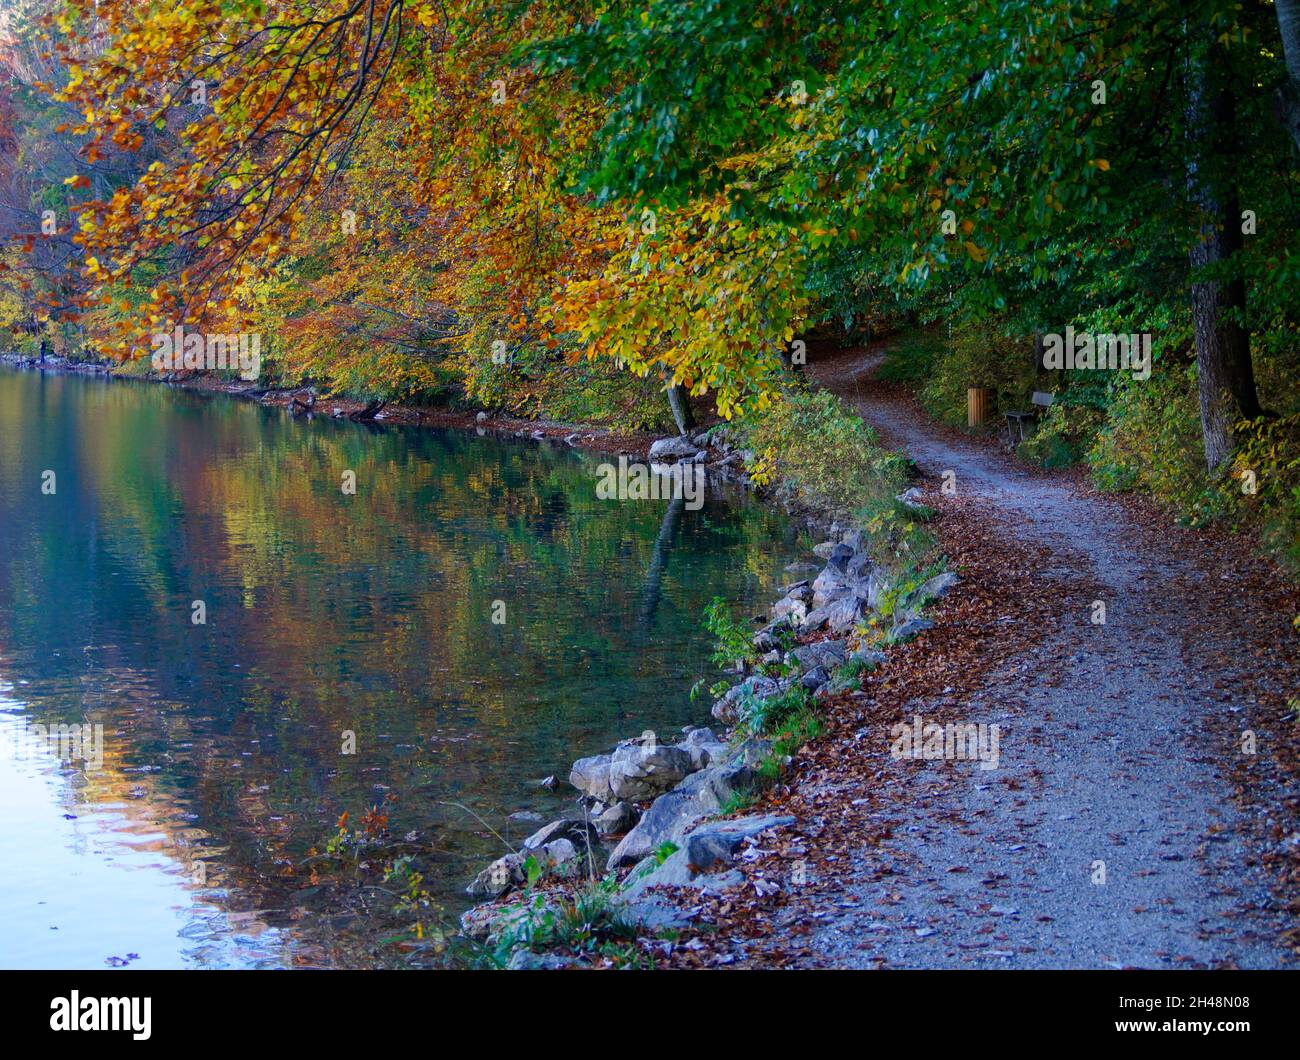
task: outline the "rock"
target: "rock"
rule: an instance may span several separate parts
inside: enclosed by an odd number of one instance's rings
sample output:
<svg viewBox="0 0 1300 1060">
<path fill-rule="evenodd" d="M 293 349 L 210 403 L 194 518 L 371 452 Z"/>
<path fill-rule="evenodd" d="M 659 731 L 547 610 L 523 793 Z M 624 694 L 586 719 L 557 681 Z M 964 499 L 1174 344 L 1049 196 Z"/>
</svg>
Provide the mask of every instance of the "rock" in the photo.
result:
<svg viewBox="0 0 1300 1060">
<path fill-rule="evenodd" d="M 624 835 L 634 827 L 639 819 L 639 811 L 630 803 L 621 801 L 606 809 L 593 819 L 593 824 L 601 836 L 618 835 Z"/>
<path fill-rule="evenodd" d="M 566 840 L 579 850 L 585 851 L 588 846 L 595 847 L 599 845 L 599 832 L 593 824 L 583 819 L 575 817 L 567 817 L 552 822 L 539 829 L 522 842 L 522 850 L 529 852 L 537 851 L 559 840 Z"/>
<path fill-rule="evenodd" d="M 611 870 L 640 861 L 666 842 L 672 841 L 684 833 L 689 826 L 707 814 L 715 813 L 735 794 L 752 792 L 759 787 L 762 779 L 750 763 L 733 759 L 723 764 L 710 767 L 692 774 L 671 791 L 661 796 L 648 808 L 635 828 L 627 834 L 610 855 L 606 867 Z"/>
<path fill-rule="evenodd" d="M 793 816 L 761 815 L 751 817 L 708 823 L 693 830 L 684 836 L 681 852 L 685 854 L 690 865 L 696 872 L 706 872 L 732 863 L 736 851 L 742 842 L 763 832 L 795 823 Z"/>
<path fill-rule="evenodd" d="M 959 578 L 954 572 L 944 572 L 932 577 L 908 594 L 903 605 L 908 608 L 924 605 L 927 601 L 941 599 L 948 591 L 952 587 L 959 583 Z"/>
<path fill-rule="evenodd" d="M 656 440 L 649 449 L 649 458 L 651 462 L 662 461 L 668 458 L 693 458 L 697 452 L 697 448 L 689 437 L 681 436 Z"/>
<path fill-rule="evenodd" d="M 634 901 L 641 898 L 649 888 L 661 886 L 688 887 L 714 894 L 744 884 L 744 875 L 735 870 L 718 874 L 701 874 L 693 870 L 685 850 L 677 850 L 660 864 L 652 857 L 645 859 L 634 868 L 620 895 L 626 901 Z"/>
<path fill-rule="evenodd" d="M 829 679 L 829 675 L 825 669 L 819 666 L 802 675 L 800 682 L 801 686 L 810 691 L 815 691 L 822 686 L 828 683 Z"/>
<path fill-rule="evenodd" d="M 540 786 L 548 790 L 554 790 L 558 787 L 558 783 L 554 775 L 548 775 L 539 781 Z"/>
<path fill-rule="evenodd" d="M 802 562 L 796 562 L 788 565 L 784 568 L 785 572 L 795 574 L 806 574 L 815 572 L 821 569 L 817 564 Z"/>
<path fill-rule="evenodd" d="M 517 949 L 512 955 L 506 966 L 507 970 L 517 971 L 526 970 L 555 970 L 573 967 L 577 963 L 573 958 L 558 954 L 548 953 L 538 954 L 526 949 Z"/>
<path fill-rule="evenodd" d="M 832 602 L 826 609 L 826 624 L 833 633 L 842 634 L 851 631 L 863 617 L 866 607 L 866 600 L 854 594 L 850 594 Z"/>
<path fill-rule="evenodd" d="M 838 641 L 823 641 L 797 647 L 790 653 L 799 664 L 802 671 L 806 672 L 815 668 L 820 667 L 830 670 L 842 665 L 846 657 L 846 650 L 844 644 Z"/>
<path fill-rule="evenodd" d="M 869 666 L 873 668 L 882 665 L 886 662 L 887 658 L 884 652 L 876 650 L 860 649 L 849 656 L 849 660 L 860 664 Z"/>
<path fill-rule="evenodd" d="M 706 448 L 709 444 L 709 433 L 705 431 L 698 433 L 692 437 L 693 444 L 699 448 Z"/>
<path fill-rule="evenodd" d="M 656 934 L 670 930 L 681 930 L 689 925 L 694 916 L 672 903 L 651 895 L 640 893 L 632 898 L 622 895 L 617 896 L 614 900 L 618 905 L 620 918 L 626 922 L 635 923 L 648 932 Z"/>
<path fill-rule="evenodd" d="M 862 530 L 858 529 L 852 529 L 844 533 L 841 539 L 842 543 L 847 546 L 855 553 L 863 553 L 865 549 L 865 538 Z"/>
<path fill-rule="evenodd" d="M 517 853 L 511 853 L 495 861 L 479 873 L 466 889 L 466 893 L 475 898 L 497 898 L 526 882 L 525 856 Z"/>
<path fill-rule="evenodd" d="M 585 856 L 586 851 L 580 852 L 573 842 L 567 838 L 560 838 L 546 844 L 536 853 L 542 855 L 538 859 L 549 870 L 573 865 Z"/>
<path fill-rule="evenodd" d="M 678 746 L 691 756 L 692 771 L 704 768 L 713 763 L 726 757 L 728 750 L 727 745 L 719 739 L 707 728 L 692 729 Z"/>
<path fill-rule="evenodd" d="M 539 822 L 543 820 L 541 815 L 531 811 L 523 810 L 511 813 L 507 819 L 510 821 L 518 823 L 528 823 Z"/>
<path fill-rule="evenodd" d="M 582 758 L 573 763 L 569 779 L 570 784 L 581 792 L 607 804 L 619 801 L 614 798 L 610 784 L 611 755 L 606 754 Z"/>
<path fill-rule="evenodd" d="M 909 639 L 923 631 L 933 628 L 934 623 L 924 618 L 909 618 L 891 632 L 893 639 L 900 642 Z"/>
<path fill-rule="evenodd" d="M 610 788 L 617 799 L 638 802 L 645 801 L 671 789 L 695 769 L 690 752 L 676 746 L 661 744 L 643 745 L 638 743 L 620 746 L 613 754 L 609 777 Z"/>
<path fill-rule="evenodd" d="M 826 625 L 829 615 L 829 607 L 819 607 L 809 612 L 805 617 L 799 628 L 801 633 L 805 634 L 819 631 Z"/>
<path fill-rule="evenodd" d="M 778 601 L 773 607 L 771 613 L 772 617 L 778 619 L 788 616 L 794 623 L 802 623 L 806 617 L 808 610 L 808 606 L 804 599 L 794 596 L 787 596 Z"/>
<path fill-rule="evenodd" d="M 488 414 L 484 411 L 479 411 L 476 416 L 476 422 L 481 424 L 488 420 Z"/>
<path fill-rule="evenodd" d="M 840 598 L 851 591 L 850 583 L 844 571 L 828 566 L 819 574 L 812 587 L 812 605 L 814 610 L 823 607 Z"/>
<path fill-rule="evenodd" d="M 813 554 L 823 559 L 828 559 L 838 544 L 832 541 L 825 541 L 814 546 L 812 550 Z"/>
<path fill-rule="evenodd" d="M 855 555 L 854 550 L 847 545 L 841 543 L 835 545 L 827 559 L 827 568 L 841 574 L 846 574 L 849 563 Z"/>
<path fill-rule="evenodd" d="M 776 681 L 762 675 L 753 675 L 728 690 L 713 706 L 711 712 L 713 717 L 727 724 L 735 724 L 738 720 L 738 709 L 741 698 L 747 695 L 763 698 L 778 694 L 781 689 Z"/>
</svg>

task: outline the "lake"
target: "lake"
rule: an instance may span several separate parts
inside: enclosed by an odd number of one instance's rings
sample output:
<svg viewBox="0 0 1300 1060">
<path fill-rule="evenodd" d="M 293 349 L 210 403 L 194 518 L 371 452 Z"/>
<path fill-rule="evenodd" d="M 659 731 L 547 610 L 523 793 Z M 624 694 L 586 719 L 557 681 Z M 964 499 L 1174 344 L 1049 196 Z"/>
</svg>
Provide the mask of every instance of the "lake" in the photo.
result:
<svg viewBox="0 0 1300 1060">
<path fill-rule="evenodd" d="M 557 445 L 460 432 L 368 427 L 154 385 L 0 368 L 0 967 L 369 967 L 433 961 L 425 946 L 401 937 L 400 883 L 384 881 L 375 864 L 407 854 L 448 921 L 469 904 L 462 890 L 474 873 L 540 824 L 509 817 L 522 811 L 550 819 L 572 808 L 568 764 L 649 728 L 665 734 L 708 721 L 708 698 L 689 695 L 699 678 L 715 678 L 701 612 L 714 596 L 736 602 L 738 616 L 763 611 L 798 553 L 793 525 L 772 510 L 712 489 L 698 512 L 664 501 L 601 501 L 595 489 L 600 458 Z M 322 854 L 339 825 L 354 830 L 373 809 L 374 846 L 343 867 Z M 552 773 L 562 782 L 553 793 L 537 783 Z M 345 471 L 355 473 L 355 494 L 344 492 Z"/>
</svg>

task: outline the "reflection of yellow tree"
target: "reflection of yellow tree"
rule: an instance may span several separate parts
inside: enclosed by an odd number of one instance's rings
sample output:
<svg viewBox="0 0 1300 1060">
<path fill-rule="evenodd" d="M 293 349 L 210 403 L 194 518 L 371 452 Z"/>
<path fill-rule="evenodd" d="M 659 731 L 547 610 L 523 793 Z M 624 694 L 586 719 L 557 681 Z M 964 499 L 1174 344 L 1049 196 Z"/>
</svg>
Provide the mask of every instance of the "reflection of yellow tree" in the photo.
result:
<svg viewBox="0 0 1300 1060">
<path fill-rule="evenodd" d="M 0 378 L 0 414 L 6 458 L 0 474 L 0 526 L 32 526 L 40 468 L 55 461 L 60 472 L 59 533 L 19 534 L 0 560 L 0 639 L 18 633 L 28 644 L 62 639 L 90 651 L 93 675 L 74 696 L 48 697 L 39 709 L 77 715 L 91 701 L 121 728 L 130 765 L 162 766 L 144 787 L 189 808 L 236 871 L 241 892 L 275 886 L 326 833 L 342 808 L 360 813 L 401 777 L 408 794 L 395 811 L 403 829 L 427 826 L 431 802 L 408 798 L 413 778 L 430 778 L 438 792 L 472 800 L 527 768 L 555 769 L 573 749 L 566 733 L 614 730 L 616 712 L 654 718 L 674 698 L 682 709 L 693 674 L 661 647 L 698 637 L 698 612 L 721 587 L 720 544 L 730 571 L 776 576 L 772 521 L 711 508 L 671 532 L 660 565 L 664 603 L 653 623 L 640 626 L 645 583 L 661 533 L 664 505 L 597 501 L 595 468 L 568 450 L 514 446 L 466 435 L 368 431 L 328 421 L 306 425 L 270 409 L 139 385 L 19 375 Z M 57 613 L 50 607 L 49 585 L 80 586 Z M 342 731 L 358 733 L 361 754 L 340 756 Z M 190 624 L 192 599 L 208 602 L 208 626 Z M 340 490 L 344 470 L 356 472 L 357 495 Z M 540 731 L 553 733 L 549 752 L 529 747 Z M 493 601 L 506 603 L 506 624 L 491 623 Z M 583 669 L 592 658 L 605 668 L 595 677 Z"/>
</svg>

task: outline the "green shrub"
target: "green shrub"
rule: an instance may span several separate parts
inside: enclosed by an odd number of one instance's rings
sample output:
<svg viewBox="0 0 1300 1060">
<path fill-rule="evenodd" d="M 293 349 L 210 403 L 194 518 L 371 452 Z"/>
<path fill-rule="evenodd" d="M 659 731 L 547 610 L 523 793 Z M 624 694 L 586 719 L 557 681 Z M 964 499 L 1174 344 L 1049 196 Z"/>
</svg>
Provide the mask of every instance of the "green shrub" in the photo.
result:
<svg viewBox="0 0 1300 1060">
<path fill-rule="evenodd" d="M 1037 374 L 1031 338 L 1006 336 L 997 320 L 965 323 L 953 328 L 951 337 L 934 356 L 928 377 L 919 390 L 920 401 L 929 413 L 942 422 L 956 426 L 964 425 L 967 420 L 967 392 L 969 388 L 989 388 L 995 391 L 999 412 L 1004 405 L 1022 407 L 1035 387 Z"/>
<path fill-rule="evenodd" d="M 1144 490 L 1187 517 L 1198 520 L 1220 509 L 1222 505 L 1207 505 L 1204 455 L 1194 369 L 1170 368 L 1142 382 L 1121 374 L 1113 388 L 1106 420 L 1086 455 L 1095 483 L 1107 491 Z"/>
<path fill-rule="evenodd" d="M 1097 433 L 1104 419 L 1104 414 L 1091 406 L 1071 404 L 1065 400 L 1049 407 L 1032 433 L 1016 448 L 1016 455 L 1020 459 L 1044 468 L 1057 468 L 1076 463 L 1083 459 L 1096 439 Z"/>
<path fill-rule="evenodd" d="M 763 411 L 750 413 L 736 425 L 739 447 L 755 454 L 747 470 L 757 485 L 777 484 L 791 497 L 816 507 L 868 516 L 892 506 L 894 497 L 904 485 L 906 462 L 900 454 L 882 448 L 875 432 L 837 396 L 823 390 L 811 391 L 796 385 Z"/>
</svg>

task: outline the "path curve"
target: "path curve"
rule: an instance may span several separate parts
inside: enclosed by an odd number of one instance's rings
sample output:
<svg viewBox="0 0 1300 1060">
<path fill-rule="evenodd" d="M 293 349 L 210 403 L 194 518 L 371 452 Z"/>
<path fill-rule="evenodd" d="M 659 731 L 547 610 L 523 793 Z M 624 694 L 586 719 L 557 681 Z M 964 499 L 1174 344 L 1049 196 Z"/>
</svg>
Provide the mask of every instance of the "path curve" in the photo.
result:
<svg viewBox="0 0 1300 1060">
<path fill-rule="evenodd" d="M 950 501 L 933 488 L 944 471 L 955 472 L 958 498 L 985 533 L 1011 535 L 1026 552 L 1026 576 L 1044 588 L 1056 612 L 1052 635 L 994 667 L 963 704 L 941 703 L 933 696 L 908 705 L 918 715 L 956 706 L 967 720 L 1002 726 L 999 769 L 988 772 L 962 762 L 940 784 L 930 762 L 892 771 L 883 748 L 874 760 L 883 765 L 834 794 L 851 807 L 875 799 L 883 775 L 903 786 L 903 815 L 894 813 L 885 839 L 837 855 L 848 864 L 838 887 L 792 903 L 785 920 L 817 923 L 799 964 L 846 967 L 1062 967 L 1281 966 L 1288 956 L 1277 940 L 1283 920 L 1253 846 L 1260 812 L 1235 801 L 1231 775 L 1245 718 L 1258 706 L 1259 665 L 1254 653 L 1276 635 L 1275 617 L 1224 613 L 1223 570 L 1180 545 L 1188 531 L 1151 532 L 1119 500 L 1091 494 L 1067 477 L 1030 472 L 996 449 L 935 426 L 901 391 L 874 382 L 883 348 L 823 352 L 808 365 L 812 380 L 849 400 L 889 443 L 906 451 L 930 480 L 926 498 L 942 510 Z M 1093 623 L 1093 593 L 1106 604 L 1106 623 Z M 1006 601 L 1008 621 L 1014 621 L 1016 601 Z"/>
</svg>

